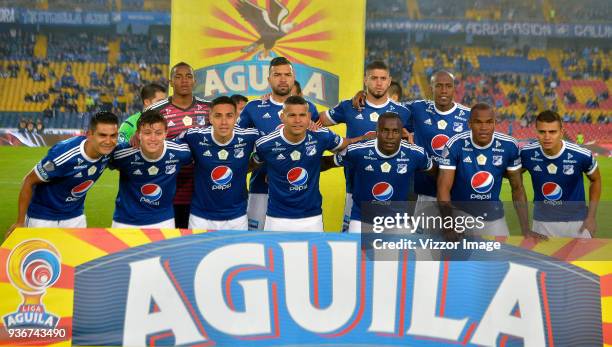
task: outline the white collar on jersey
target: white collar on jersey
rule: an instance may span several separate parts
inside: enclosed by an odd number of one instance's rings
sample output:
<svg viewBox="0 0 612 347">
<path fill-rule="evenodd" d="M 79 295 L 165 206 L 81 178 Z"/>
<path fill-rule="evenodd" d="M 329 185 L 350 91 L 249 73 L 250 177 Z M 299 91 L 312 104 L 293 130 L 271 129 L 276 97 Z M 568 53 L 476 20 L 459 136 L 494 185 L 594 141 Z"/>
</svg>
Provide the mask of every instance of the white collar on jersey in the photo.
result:
<svg viewBox="0 0 612 347">
<path fill-rule="evenodd" d="M 448 115 L 454 112 L 457 108 L 457 103 L 453 102 L 453 107 L 447 111 L 441 111 L 435 106 L 435 102 L 434 101 L 434 106 L 435 112 L 439 115 Z"/>
<path fill-rule="evenodd" d="M 214 127 L 211 126 L 211 135 L 213 142 L 219 146 L 226 146 L 232 142 L 234 138 L 235 134 L 235 133 L 232 129 L 232 135 L 230 139 L 225 143 L 221 143 L 216 140 L 214 136 Z"/>
<path fill-rule="evenodd" d="M 157 162 L 160 160 L 165 156 L 167 148 L 166 143 L 166 142 L 164 139 L 163 145 L 164 147 L 162 153 L 159 158 L 154 159 L 146 157 L 144 153 L 141 148 L 140 151 L 141 155 L 145 161 L 150 162 Z"/>
<path fill-rule="evenodd" d="M 100 157 L 96 159 L 91 158 L 86 154 L 85 149 L 85 142 L 87 141 L 86 139 L 82 141 L 79 146 L 80 155 L 88 161 L 94 163 L 98 161 L 102 157 Z"/>
<path fill-rule="evenodd" d="M 374 108 L 378 109 L 383 108 L 387 106 L 391 100 L 392 99 L 388 98 L 387 99 L 384 104 L 379 105 L 375 105 L 371 103 L 366 99 L 366 104 L 371 107 Z"/>
<path fill-rule="evenodd" d="M 306 138 L 308 134 L 308 129 L 303 139 L 297 142 L 292 142 L 287 139 L 284 135 L 284 127 L 282 128 L 280 128 L 279 133 L 280 133 L 280 137 L 287 143 L 291 145 L 298 145 L 302 143 Z"/>
<path fill-rule="evenodd" d="M 401 150 L 401 143 L 400 141 L 400 145 L 397 151 L 394 153 L 390 155 L 386 155 L 381 152 L 378 147 L 378 139 L 375 139 L 375 145 L 376 153 L 383 158 L 387 158 L 386 159 L 395 157 Z"/>
<path fill-rule="evenodd" d="M 490 147 L 496 139 L 495 132 L 494 132 L 491 140 L 488 144 L 484 146 L 480 146 L 475 143 L 473 139 L 473 134 L 470 130 L 470 140 L 473 146 L 477 149 L 486 149 Z"/>
<path fill-rule="evenodd" d="M 278 102 L 273 99 L 272 95 L 270 95 L 269 100 L 272 104 L 279 106 L 283 106 L 284 103 L 282 102 Z"/>
<path fill-rule="evenodd" d="M 550 156 L 545 153 L 540 144 L 539 147 L 539 148 L 545 158 L 553 160 L 558 158 L 563 154 L 565 149 L 566 149 L 566 143 L 563 139 L 562 141 L 562 146 L 560 150 L 557 154 Z"/>
</svg>

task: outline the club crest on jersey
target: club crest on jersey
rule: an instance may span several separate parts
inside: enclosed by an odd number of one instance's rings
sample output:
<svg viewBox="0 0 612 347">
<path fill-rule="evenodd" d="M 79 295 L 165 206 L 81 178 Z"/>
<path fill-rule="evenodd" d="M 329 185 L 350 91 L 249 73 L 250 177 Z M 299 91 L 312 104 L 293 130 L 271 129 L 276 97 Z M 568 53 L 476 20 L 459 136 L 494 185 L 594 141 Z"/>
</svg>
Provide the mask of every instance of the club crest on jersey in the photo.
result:
<svg viewBox="0 0 612 347">
<path fill-rule="evenodd" d="M 81 198 L 86 195 L 87 191 L 93 186 L 94 182 L 93 180 L 88 180 L 86 181 L 81 183 L 71 189 L 71 196 L 77 199 Z M 65 201 L 76 201 L 70 197 Z"/>
<path fill-rule="evenodd" d="M 543 195 L 546 200 L 552 201 L 556 201 L 560 199 L 561 199 L 563 191 L 562 190 L 561 186 L 554 182 L 547 182 L 542 185 L 542 186 L 541 190 Z"/>
<path fill-rule="evenodd" d="M 300 167 L 295 167 L 288 171 L 286 178 L 290 185 L 290 191 L 299 191 L 303 190 L 307 188 L 308 172 L 304 168 Z"/>
<path fill-rule="evenodd" d="M 550 174 L 556 174 L 557 170 L 557 166 L 552 163 L 547 166 L 547 170 L 549 173 Z"/>
<path fill-rule="evenodd" d="M 447 125 L 448 125 L 446 121 L 445 120 L 441 120 L 437 122 L 437 125 L 438 129 L 442 130 L 446 129 Z"/>
<path fill-rule="evenodd" d="M 453 125 L 453 131 L 456 132 L 462 132 L 464 130 L 463 125 L 463 123 L 458 122 L 454 122 Z"/>
<path fill-rule="evenodd" d="M 165 173 L 169 175 L 170 175 L 176 172 L 176 165 L 167 165 L 165 168 Z"/>
<path fill-rule="evenodd" d="M 211 179 L 214 184 L 212 187 L 212 190 L 223 190 L 227 189 L 231 187 L 231 181 L 233 177 L 233 172 L 230 167 L 221 165 L 214 168 L 211 172 Z"/>
<path fill-rule="evenodd" d="M 563 173 L 566 175 L 570 175 L 574 174 L 574 166 L 572 165 L 563 165 Z"/>
<path fill-rule="evenodd" d="M 156 184 L 151 183 L 147 184 L 144 184 L 140 189 L 142 196 L 139 201 L 154 205 L 159 205 L 158 201 L 162 195 L 162 190 L 160 186 Z"/>
<path fill-rule="evenodd" d="M 496 155 L 492 156 L 492 164 L 495 166 L 501 166 L 502 164 L 502 156 L 499 156 Z"/>
<path fill-rule="evenodd" d="M 88 170 L 88 175 L 90 176 L 94 175 L 97 171 L 97 167 L 95 166 L 91 166 Z"/>
<path fill-rule="evenodd" d="M 310 146 L 306 146 L 306 155 L 308 156 L 312 156 L 316 154 L 317 153 L 315 144 Z"/>
<path fill-rule="evenodd" d="M 431 147 L 434 154 L 438 156 L 442 156 L 444 149 L 445 146 L 449 138 L 447 135 L 443 134 L 439 134 L 435 136 L 434 136 L 431 141 Z"/>
<path fill-rule="evenodd" d="M 234 157 L 238 159 L 244 157 L 244 148 L 236 148 L 238 149 L 234 149 Z"/>
<path fill-rule="evenodd" d="M 379 182 L 374 185 L 371 192 L 372 192 L 372 196 L 378 201 L 385 201 L 389 200 L 392 196 L 394 192 L 393 186 L 392 185 L 388 183 L 383 181 L 384 182 Z"/>
<path fill-rule="evenodd" d="M 218 158 L 221 160 L 226 160 L 228 157 L 229 153 L 224 149 L 218 152 Z"/>
<path fill-rule="evenodd" d="M 159 171 L 159 170 L 156 166 L 152 166 L 147 170 L 149 174 L 149 175 L 154 176 L 155 174 L 156 176 Z"/>
<path fill-rule="evenodd" d="M 490 172 L 486 171 L 479 171 L 473 175 L 470 181 L 472 189 L 476 192 L 480 194 L 484 194 L 489 192 L 492 188 L 494 184 L 494 177 Z"/>
<path fill-rule="evenodd" d="M 407 164 L 405 164 L 399 163 L 401 164 L 397 164 L 397 167 L 396 172 L 399 174 L 403 174 L 407 173 Z"/>
<path fill-rule="evenodd" d="M 379 114 L 376 112 L 372 112 L 369 117 L 371 122 L 377 122 L 379 117 Z"/>
</svg>

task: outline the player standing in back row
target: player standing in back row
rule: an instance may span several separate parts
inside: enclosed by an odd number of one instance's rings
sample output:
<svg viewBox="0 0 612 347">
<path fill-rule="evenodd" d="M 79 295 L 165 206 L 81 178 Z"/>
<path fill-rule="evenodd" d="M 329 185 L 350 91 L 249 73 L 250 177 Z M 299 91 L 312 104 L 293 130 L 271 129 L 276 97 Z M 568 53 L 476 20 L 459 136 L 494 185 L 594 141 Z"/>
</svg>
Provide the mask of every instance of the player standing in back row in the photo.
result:
<svg viewBox="0 0 612 347">
<path fill-rule="evenodd" d="M 449 138 L 468 129 L 468 123 L 470 116 L 470 108 L 454 101 L 455 95 L 455 78 L 453 74 L 442 69 L 431 76 L 430 84 L 433 100 L 416 100 L 403 103 L 411 112 L 412 116 L 414 133 L 414 143 L 424 148 L 428 154 L 435 162 L 439 162 L 444 147 Z M 436 178 L 423 172 L 416 172 L 414 179 L 414 190 L 418 197 L 414 214 L 438 215 L 438 210 L 436 206 Z M 354 99 L 354 105 L 357 107 L 362 99 L 359 92 Z"/>
<path fill-rule="evenodd" d="M 341 102 L 333 108 L 322 113 L 320 119 L 321 123 L 325 126 L 331 126 L 340 123 L 345 123 L 347 128 L 346 135 L 350 138 L 361 136 L 369 132 L 375 132 L 379 116 L 387 112 L 392 112 L 398 114 L 402 124 L 406 137 L 413 132 L 411 114 L 409 110 L 390 99 L 388 92 L 391 82 L 391 78 L 388 66 L 384 62 L 378 61 L 374 61 L 366 67 L 364 79 L 364 84 L 366 88 L 365 97 L 365 106 L 359 110 L 355 109 L 352 105 L 352 100 L 348 99 Z M 353 201 L 352 197 L 353 189 L 353 181 L 354 175 L 349 165 L 344 167 L 346 192 L 345 205 L 343 219 L 343 232 L 348 230 Z"/>
<path fill-rule="evenodd" d="M 270 61 L 268 81 L 271 89 L 271 97 L 254 100 L 247 104 L 240 115 L 237 125 L 242 128 L 257 128 L 261 135 L 269 134 L 281 126 L 281 115 L 283 108 L 283 104 L 290 95 L 295 82 L 295 75 L 291 62 L 284 57 L 276 57 Z M 265 222 L 268 200 L 268 185 L 266 181 L 266 170 L 265 166 L 253 171 L 250 179 L 248 205 L 247 213 L 250 230 L 262 230 Z M 308 109 L 314 122 L 318 119 L 318 113 L 314 104 L 308 102 Z"/>
<path fill-rule="evenodd" d="M 563 139 L 564 132 L 561 117 L 553 111 L 543 111 L 536 118 L 536 128 L 538 141 L 524 146 L 521 152 L 521 159 L 524 171 L 529 171 L 534 192 L 534 202 L 533 231 L 547 236 L 591 238 L 595 234 L 597 227 L 595 217 L 601 193 L 601 177 L 597 163 L 591 151 Z M 589 204 L 588 209 L 585 203 L 585 196 L 583 174 L 590 180 L 589 195 Z"/>
<path fill-rule="evenodd" d="M 173 95 L 157 103 L 152 105 L 147 110 L 156 110 L 167 119 L 167 138 L 172 139 L 176 137 L 184 131 L 190 128 L 204 126 L 208 124 L 208 117 L 210 110 L 210 102 L 204 100 L 193 95 L 193 89 L 195 85 L 194 73 L 192 68 L 188 63 L 180 62 L 172 67 L 171 72 L 170 84 L 174 91 Z M 187 228 L 189 219 L 191 199 L 194 187 L 193 165 L 183 166 L 178 176 L 176 194 L 174 200 L 174 208 L 176 228 Z"/>
</svg>

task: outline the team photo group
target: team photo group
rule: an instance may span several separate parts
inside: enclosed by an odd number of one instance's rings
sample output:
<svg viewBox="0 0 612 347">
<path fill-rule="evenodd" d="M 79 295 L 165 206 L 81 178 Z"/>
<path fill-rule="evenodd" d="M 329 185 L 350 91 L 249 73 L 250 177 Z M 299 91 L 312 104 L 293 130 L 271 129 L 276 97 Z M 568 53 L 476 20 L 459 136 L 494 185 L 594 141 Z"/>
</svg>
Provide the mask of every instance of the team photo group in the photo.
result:
<svg viewBox="0 0 612 347">
<path fill-rule="evenodd" d="M 314 104 L 303 97 L 290 60 L 277 56 L 270 61 L 268 73 L 269 94 L 250 101 L 242 95 L 220 96 L 210 101 L 194 96 L 195 79 L 193 68 L 184 61 L 175 65 L 170 70 L 171 97 L 162 85 L 148 84 L 142 88 L 143 111 L 128 118 L 121 125 L 117 116 L 109 112 L 99 112 L 91 117 L 87 134 L 56 143 L 24 178 L 18 200 L 18 214 L 6 237 L 17 227 L 87 228 L 84 204 L 87 193 L 106 169 L 119 170 L 119 185 L 111 228 L 179 228 L 220 230 L 323 231 L 323 214 L 319 180 L 322 171 L 344 169 L 346 194 L 342 232 L 359 233 L 366 229 L 362 208 L 371 202 L 403 202 L 416 199 L 413 215 L 440 216 L 456 214 L 484 216 L 484 225 L 464 232 L 468 234 L 506 236 L 510 234 L 500 196 L 503 180 L 507 178 L 522 235 L 535 238 L 562 237 L 591 238 L 597 231 L 596 214 L 601 192 L 601 178 L 596 160 L 590 150 L 565 140 L 562 117 L 550 110 L 539 110 L 535 123 L 537 139 L 522 146 L 511 136 L 495 131 L 496 111 L 492 105 L 481 103 L 465 106 L 455 102 L 455 78 L 450 71 L 436 71 L 430 79 L 432 99 L 399 102 L 399 85 L 393 82 L 387 64 L 377 60 L 365 66 L 364 89 L 329 110 L 318 112 Z M 532 181 L 534 209 L 530 212 L 523 179 Z M 328 128 L 338 124 L 346 124 L 346 137 L 341 137 Z M 440 230 L 448 240 L 460 236 L 458 231 L 448 228 Z M 588 196 L 585 191 L 584 176 L 588 183 Z"/>
</svg>

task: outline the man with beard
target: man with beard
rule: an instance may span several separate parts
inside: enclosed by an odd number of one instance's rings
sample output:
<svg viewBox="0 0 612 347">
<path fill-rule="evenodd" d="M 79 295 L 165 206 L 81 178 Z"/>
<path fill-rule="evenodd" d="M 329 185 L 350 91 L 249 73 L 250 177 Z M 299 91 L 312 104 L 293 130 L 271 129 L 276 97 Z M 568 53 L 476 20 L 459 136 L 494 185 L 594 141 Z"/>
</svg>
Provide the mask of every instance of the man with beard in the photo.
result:
<svg viewBox="0 0 612 347">
<path fill-rule="evenodd" d="M 257 128 L 261 135 L 266 135 L 274 131 L 282 125 L 281 116 L 284 102 L 290 95 L 295 82 L 295 75 L 291 62 L 284 57 L 276 57 L 270 61 L 268 81 L 272 92 L 269 97 L 251 101 L 244 108 L 240 115 L 238 126 L 242 128 Z M 266 170 L 265 166 L 252 172 L 249 189 L 249 196 L 247 214 L 250 230 L 261 230 L 264 226 L 268 201 L 268 185 L 266 181 Z M 314 104 L 308 102 L 308 109 L 314 122 L 318 119 L 318 113 Z"/>
<path fill-rule="evenodd" d="M 322 113 L 320 119 L 321 124 L 325 126 L 330 126 L 341 123 L 345 123 L 347 128 L 347 137 L 352 138 L 376 131 L 377 122 L 380 115 L 387 112 L 392 112 L 398 114 L 404 130 L 404 134 L 413 132 L 412 125 L 411 112 L 407 109 L 389 98 L 388 92 L 391 82 L 391 78 L 388 66 L 384 62 L 376 61 L 369 64 L 366 68 L 366 72 L 364 78 L 364 85 L 366 86 L 365 99 L 365 106 L 359 110 L 352 106 L 352 100 L 348 99 L 341 102 L 333 108 Z M 343 231 L 347 231 L 349 226 L 351 210 L 353 201 L 352 197 L 353 187 L 352 188 L 353 175 L 349 167 L 345 167 L 344 171 L 346 180 L 346 194 L 343 224 Z"/>
</svg>

